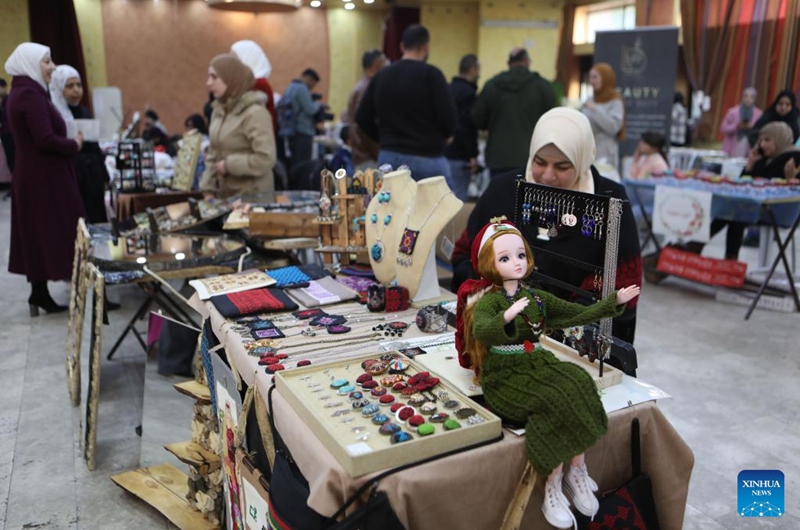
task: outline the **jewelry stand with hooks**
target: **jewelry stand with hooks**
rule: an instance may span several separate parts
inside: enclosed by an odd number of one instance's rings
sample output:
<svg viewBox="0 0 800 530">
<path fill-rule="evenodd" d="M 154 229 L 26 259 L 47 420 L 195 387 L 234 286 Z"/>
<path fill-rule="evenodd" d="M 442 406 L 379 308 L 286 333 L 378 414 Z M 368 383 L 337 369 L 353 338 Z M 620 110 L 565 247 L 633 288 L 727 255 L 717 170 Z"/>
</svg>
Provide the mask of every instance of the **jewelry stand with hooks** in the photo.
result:
<svg viewBox="0 0 800 530">
<path fill-rule="evenodd" d="M 546 231 L 546 235 L 541 235 L 535 239 L 547 239 L 557 237 L 559 233 L 567 233 L 604 243 L 604 264 L 602 270 L 595 266 L 543 249 L 528 237 L 528 242 L 535 253 L 545 254 L 564 264 L 595 272 L 595 286 L 602 300 L 615 290 L 620 227 L 622 214 L 623 200 L 609 197 L 556 188 L 518 180 L 515 199 L 515 222 L 521 229 L 526 226 L 533 226 Z M 609 357 L 612 335 L 612 318 L 600 319 L 599 361 L 599 376 L 603 376 L 604 362 Z M 534 272 L 536 279 L 584 296 L 597 297 L 588 292 L 538 272 Z"/>
<path fill-rule="evenodd" d="M 367 249 L 364 232 L 365 194 L 356 193 L 348 193 L 348 178 L 345 170 L 339 169 L 334 173 L 326 169 L 321 171 L 321 188 L 322 194 L 319 201 L 320 213 L 313 223 L 319 226 L 321 245 L 314 251 L 322 255 L 325 264 L 333 264 L 335 255 L 339 255 L 340 264 L 347 265 L 354 261 L 365 262 Z"/>
</svg>

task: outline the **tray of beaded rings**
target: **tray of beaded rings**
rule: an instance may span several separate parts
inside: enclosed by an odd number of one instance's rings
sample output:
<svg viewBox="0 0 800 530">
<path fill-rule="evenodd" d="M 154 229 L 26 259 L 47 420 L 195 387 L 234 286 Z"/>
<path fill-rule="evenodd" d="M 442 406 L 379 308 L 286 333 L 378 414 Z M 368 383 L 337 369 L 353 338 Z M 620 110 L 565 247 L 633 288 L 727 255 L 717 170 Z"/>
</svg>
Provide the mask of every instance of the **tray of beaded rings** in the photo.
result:
<svg viewBox="0 0 800 530">
<path fill-rule="evenodd" d="M 328 449 L 344 469 L 353 477 L 395 467 L 499 437 L 502 420 L 464 395 L 446 381 L 398 352 L 388 352 L 378 356 L 372 355 L 321 365 L 315 365 L 277 373 L 275 379 L 276 389 Z"/>
</svg>

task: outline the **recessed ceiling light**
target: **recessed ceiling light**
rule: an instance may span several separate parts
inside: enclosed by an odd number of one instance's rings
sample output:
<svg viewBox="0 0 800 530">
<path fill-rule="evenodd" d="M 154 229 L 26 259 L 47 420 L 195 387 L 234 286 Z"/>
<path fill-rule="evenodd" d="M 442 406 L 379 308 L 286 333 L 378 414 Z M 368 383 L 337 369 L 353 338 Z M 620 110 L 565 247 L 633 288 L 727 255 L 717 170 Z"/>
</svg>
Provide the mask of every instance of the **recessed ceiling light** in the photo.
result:
<svg viewBox="0 0 800 530">
<path fill-rule="evenodd" d="M 317 8 L 321 6 L 321 4 L 320 0 L 313 0 L 310 2 L 310 6 L 313 8 Z"/>
<path fill-rule="evenodd" d="M 364 0 L 365 5 L 366 4 L 370 4 L 374 3 L 375 0 Z"/>
<path fill-rule="evenodd" d="M 356 7 L 355 6 L 353 3 L 349 2 L 345 4 L 344 8 L 348 10 L 352 10 Z"/>
</svg>

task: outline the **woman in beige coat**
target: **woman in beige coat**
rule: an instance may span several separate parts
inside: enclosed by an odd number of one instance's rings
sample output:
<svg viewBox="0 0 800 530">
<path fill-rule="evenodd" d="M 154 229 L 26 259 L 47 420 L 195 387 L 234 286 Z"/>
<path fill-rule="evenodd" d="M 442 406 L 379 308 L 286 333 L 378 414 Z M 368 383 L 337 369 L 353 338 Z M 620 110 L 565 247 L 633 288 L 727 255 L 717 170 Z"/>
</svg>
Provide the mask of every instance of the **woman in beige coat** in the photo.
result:
<svg viewBox="0 0 800 530">
<path fill-rule="evenodd" d="M 207 197 L 216 196 L 224 198 L 239 194 L 246 195 L 274 190 L 273 168 L 276 160 L 275 139 L 270 115 L 265 106 L 264 93 L 252 90 L 255 83 L 252 71 L 233 55 L 224 54 L 216 57 L 211 61 L 208 72 L 207 87 L 215 98 L 209 129 L 210 146 L 206 159 L 206 167 L 200 183 L 200 188 Z"/>
</svg>

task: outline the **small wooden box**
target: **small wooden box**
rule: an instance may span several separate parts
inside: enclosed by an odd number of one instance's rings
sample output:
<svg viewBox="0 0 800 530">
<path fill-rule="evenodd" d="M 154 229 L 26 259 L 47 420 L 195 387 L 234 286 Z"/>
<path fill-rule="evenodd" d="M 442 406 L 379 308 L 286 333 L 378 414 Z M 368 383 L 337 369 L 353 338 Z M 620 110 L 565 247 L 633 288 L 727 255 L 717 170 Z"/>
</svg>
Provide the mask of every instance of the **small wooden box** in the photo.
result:
<svg viewBox="0 0 800 530">
<path fill-rule="evenodd" d="M 251 236 L 259 236 L 275 238 L 300 237 L 319 237 L 319 228 L 314 222 L 317 216 L 315 213 L 272 212 L 250 212 L 249 228 Z"/>
<path fill-rule="evenodd" d="M 370 417 L 363 417 L 360 409 L 354 409 L 348 396 L 341 396 L 330 386 L 331 380 L 346 379 L 371 402 L 377 404 L 378 400 L 370 395 L 370 390 L 360 388 L 354 381 L 363 373 L 361 362 L 377 357 L 370 355 L 346 361 L 295 369 L 276 373 L 276 387 L 279 392 L 349 474 L 355 477 L 421 460 L 441 453 L 500 437 L 502 420 L 465 396 L 442 378 L 432 392 L 435 397 L 439 391 L 446 391 L 449 399 L 459 402 L 459 408 L 446 410 L 441 400 L 437 400 L 438 412 L 444 412 L 461 424 L 461 428 L 446 431 L 442 423 L 430 423 L 435 426 L 435 433 L 424 437 L 416 434 L 416 429 L 396 419 L 388 406 L 380 406 L 379 414 L 386 414 L 406 432 L 412 434 L 412 440 L 394 445 L 390 441 L 391 436 L 379 434 L 379 425 L 373 424 Z M 485 421 L 471 425 L 464 419 L 455 418 L 455 411 L 462 408 L 471 408 Z M 425 369 L 409 359 L 410 366 L 405 375 L 409 377 Z M 407 397 L 389 390 L 388 394 L 395 396 L 396 401 L 407 403 Z M 348 414 L 332 417 L 335 411 L 348 409 Z M 343 403 L 340 408 L 326 407 L 327 403 Z M 353 427 L 364 427 L 363 432 L 353 433 Z M 364 433 L 370 434 L 366 440 L 357 440 Z M 315 391 L 318 387 L 310 386 L 320 384 L 322 391 Z M 374 376 L 376 381 L 387 375 Z M 431 416 L 424 416 L 428 424 Z"/>
</svg>

